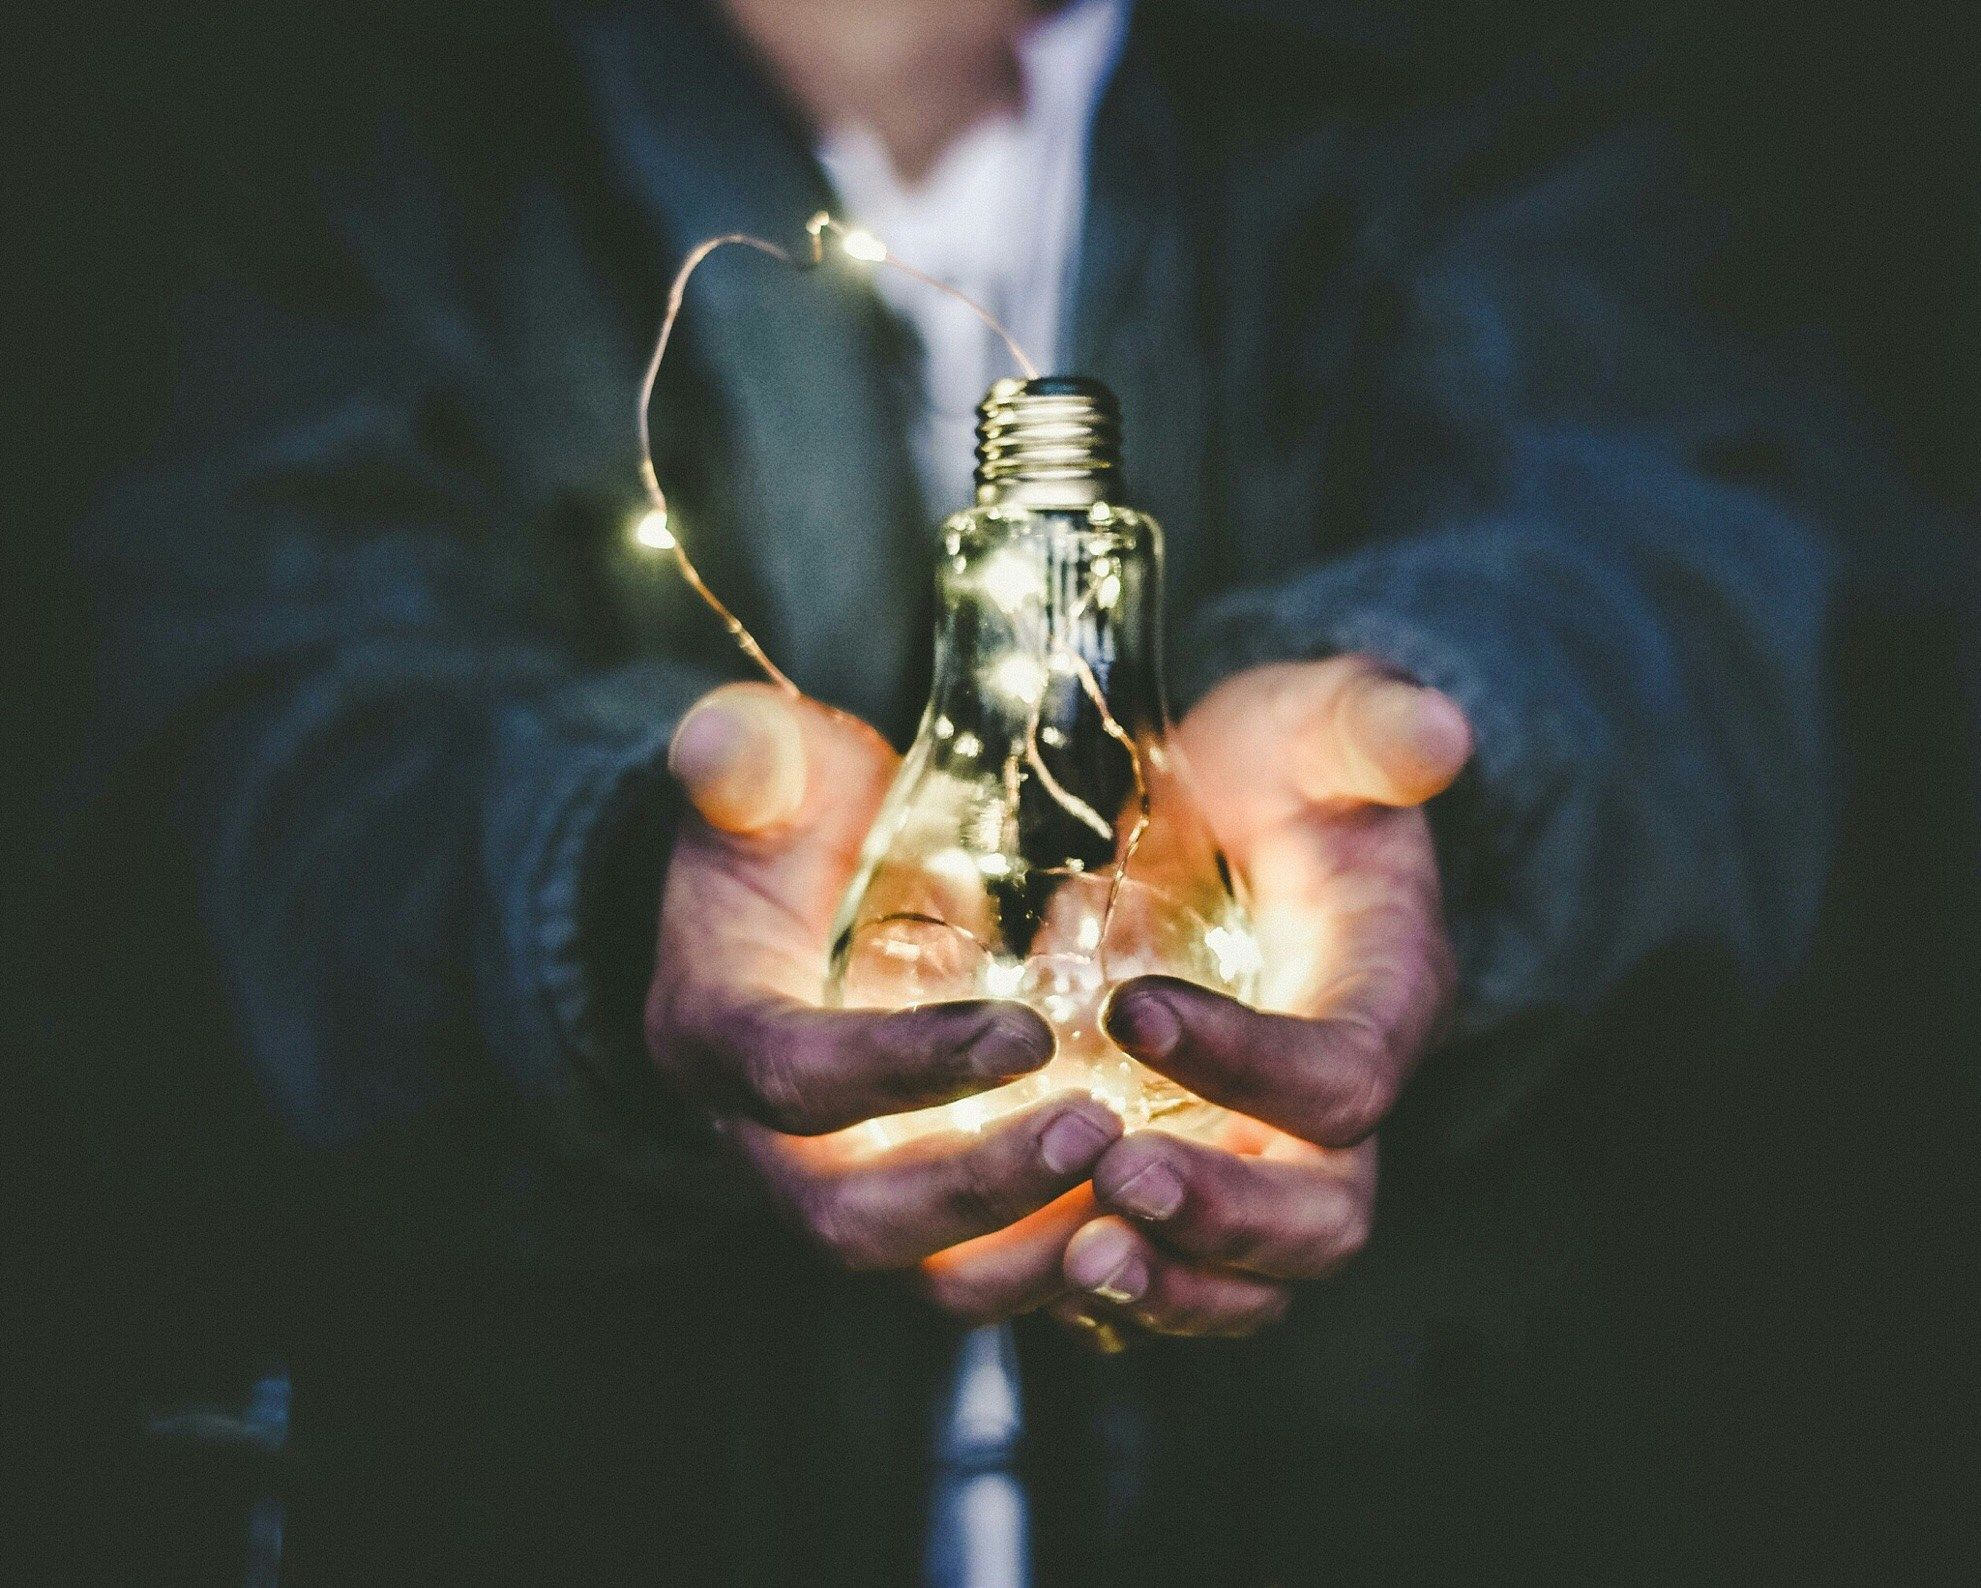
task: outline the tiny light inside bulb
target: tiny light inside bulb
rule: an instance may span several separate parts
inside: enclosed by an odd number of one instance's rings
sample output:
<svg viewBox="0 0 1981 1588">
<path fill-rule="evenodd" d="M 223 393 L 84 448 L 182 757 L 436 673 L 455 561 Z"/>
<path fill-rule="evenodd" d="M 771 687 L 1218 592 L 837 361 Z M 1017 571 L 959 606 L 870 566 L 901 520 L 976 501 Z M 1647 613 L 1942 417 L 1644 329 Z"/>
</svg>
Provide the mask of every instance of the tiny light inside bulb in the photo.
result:
<svg viewBox="0 0 1981 1588">
<path fill-rule="evenodd" d="M 986 966 L 984 973 L 984 985 L 990 996 L 1008 998 L 1017 996 L 1023 988 L 1026 968 L 1023 962 L 999 961 Z"/>
<path fill-rule="evenodd" d="M 1010 552 L 998 552 L 988 559 L 980 577 L 985 591 L 1002 612 L 1012 614 L 1031 602 L 1041 600 L 1045 594 L 1043 581 L 1036 567 L 1026 560 Z"/>
<path fill-rule="evenodd" d="M 1262 957 L 1257 941 L 1249 932 L 1236 930 L 1226 926 L 1216 926 L 1205 934 L 1205 942 L 1215 959 L 1220 975 L 1230 982 L 1241 983 L 1256 975 L 1262 967 Z"/>
<path fill-rule="evenodd" d="M 637 544 L 653 550 L 666 551 L 674 549 L 677 543 L 669 525 L 669 518 L 665 509 L 653 508 L 642 514 L 635 522 L 632 529 L 632 537 Z"/>
<path fill-rule="evenodd" d="M 999 660 L 989 669 L 988 679 L 993 688 L 1014 701 L 1028 705 L 1034 704 L 1043 698 L 1047 677 L 1046 671 L 1034 658 L 1021 654 L 1010 654 Z"/>
<path fill-rule="evenodd" d="M 871 263 L 884 262 L 888 256 L 888 249 L 875 235 L 863 229 L 856 228 L 846 231 L 842 239 L 842 248 L 847 255 L 855 259 Z"/>
</svg>

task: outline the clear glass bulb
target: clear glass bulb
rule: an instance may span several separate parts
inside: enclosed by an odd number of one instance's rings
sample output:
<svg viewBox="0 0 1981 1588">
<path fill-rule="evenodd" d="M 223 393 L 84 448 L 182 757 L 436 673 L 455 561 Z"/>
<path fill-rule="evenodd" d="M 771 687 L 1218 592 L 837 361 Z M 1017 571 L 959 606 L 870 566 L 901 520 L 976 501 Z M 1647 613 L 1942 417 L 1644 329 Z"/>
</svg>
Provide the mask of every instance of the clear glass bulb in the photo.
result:
<svg viewBox="0 0 1981 1588">
<path fill-rule="evenodd" d="M 972 1129 L 1066 1088 L 1083 1088 L 1110 1105 L 1131 1128 L 1161 1117 L 1182 1126 L 1210 1117 L 1208 1106 L 1130 1058 L 1104 1034 L 1099 1017 L 1110 986 L 1145 972 L 1179 976 L 1244 998 L 1252 994 L 1259 956 L 1227 867 L 1171 744 L 1161 676 L 1160 529 L 1152 518 L 1062 485 L 1042 492 L 984 487 L 982 503 L 943 526 L 934 685 L 918 734 L 876 819 L 836 925 L 826 995 L 841 1005 L 893 1007 L 952 998 L 1019 998 L 1049 1020 L 1058 1045 L 1043 1071 L 990 1093 L 869 1125 L 879 1140 L 895 1142 L 936 1127 Z"/>
</svg>

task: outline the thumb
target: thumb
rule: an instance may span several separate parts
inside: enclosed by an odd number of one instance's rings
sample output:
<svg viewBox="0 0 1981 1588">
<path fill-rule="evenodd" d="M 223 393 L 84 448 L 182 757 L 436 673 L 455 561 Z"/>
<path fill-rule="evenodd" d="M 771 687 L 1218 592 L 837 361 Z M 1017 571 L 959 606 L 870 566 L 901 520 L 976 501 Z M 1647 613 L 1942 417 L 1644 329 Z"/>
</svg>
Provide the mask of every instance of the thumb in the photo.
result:
<svg viewBox="0 0 1981 1588">
<path fill-rule="evenodd" d="M 738 835 L 756 834 L 794 820 L 803 806 L 808 779 L 804 738 L 794 706 L 768 684 L 738 683 L 721 686 L 700 699 L 679 722 L 670 747 L 668 765 L 699 814 L 715 829 Z"/>
<path fill-rule="evenodd" d="M 1309 671 L 1292 704 L 1301 720 L 1293 742 L 1303 748 L 1295 760 L 1295 775 L 1303 793 L 1316 800 L 1353 800 L 1398 807 L 1419 805 L 1451 786 L 1472 753 L 1472 731 L 1463 710 L 1447 695 L 1386 673 L 1365 658 L 1347 656 Z"/>
</svg>

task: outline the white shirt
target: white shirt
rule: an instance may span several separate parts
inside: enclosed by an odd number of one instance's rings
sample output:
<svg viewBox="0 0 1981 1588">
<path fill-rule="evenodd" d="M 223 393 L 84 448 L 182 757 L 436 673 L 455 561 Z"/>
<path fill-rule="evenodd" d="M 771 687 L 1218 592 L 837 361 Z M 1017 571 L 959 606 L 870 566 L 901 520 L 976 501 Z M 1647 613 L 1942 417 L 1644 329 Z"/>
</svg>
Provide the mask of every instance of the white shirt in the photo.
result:
<svg viewBox="0 0 1981 1588">
<path fill-rule="evenodd" d="M 870 230 L 904 261 L 970 295 L 1006 325 L 1043 372 L 1056 371 L 1064 355 L 1064 315 L 1079 257 L 1088 150 L 1094 114 L 1122 47 L 1130 0 L 1075 0 L 1029 28 L 1016 43 L 1022 107 L 982 121 L 954 141 L 920 183 L 904 185 L 877 134 L 866 125 L 846 124 L 826 132 L 816 153 L 843 202 L 843 219 Z M 972 501 L 975 409 L 993 380 L 1016 372 L 1002 343 L 963 304 L 883 266 L 875 272 L 875 289 L 920 339 L 922 399 L 910 441 L 926 502 L 944 515 Z"/>
</svg>

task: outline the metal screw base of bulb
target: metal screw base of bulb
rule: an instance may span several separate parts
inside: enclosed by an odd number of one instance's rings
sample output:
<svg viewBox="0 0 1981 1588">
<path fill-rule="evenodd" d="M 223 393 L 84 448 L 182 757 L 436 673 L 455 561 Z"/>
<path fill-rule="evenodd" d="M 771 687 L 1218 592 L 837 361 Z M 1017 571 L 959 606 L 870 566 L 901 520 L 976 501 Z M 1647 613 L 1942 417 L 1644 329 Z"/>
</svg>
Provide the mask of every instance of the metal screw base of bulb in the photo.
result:
<svg viewBox="0 0 1981 1588">
<path fill-rule="evenodd" d="M 1121 437 L 1118 404 L 1109 389 L 1098 381 L 1072 375 L 996 381 L 979 407 L 976 482 L 979 505 L 1017 504 L 1042 508 L 1084 508 L 1121 494 Z"/>
</svg>

